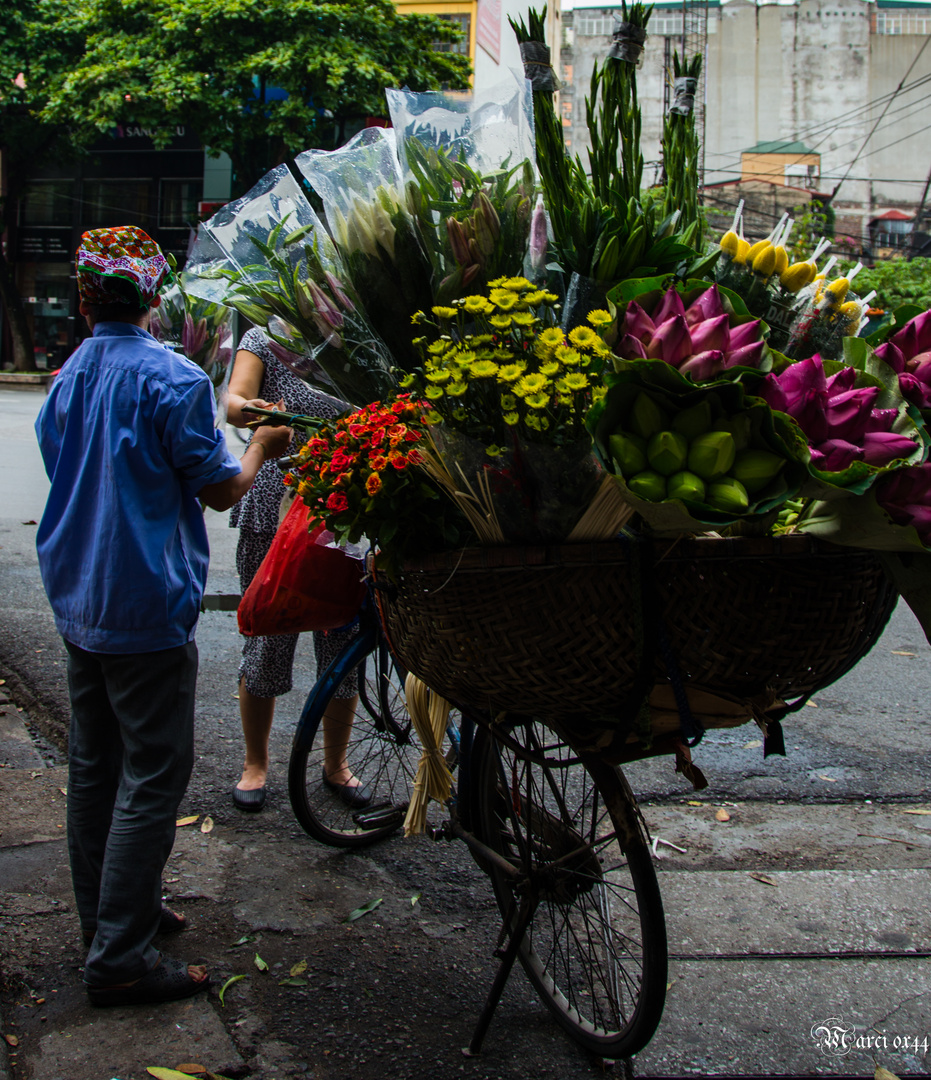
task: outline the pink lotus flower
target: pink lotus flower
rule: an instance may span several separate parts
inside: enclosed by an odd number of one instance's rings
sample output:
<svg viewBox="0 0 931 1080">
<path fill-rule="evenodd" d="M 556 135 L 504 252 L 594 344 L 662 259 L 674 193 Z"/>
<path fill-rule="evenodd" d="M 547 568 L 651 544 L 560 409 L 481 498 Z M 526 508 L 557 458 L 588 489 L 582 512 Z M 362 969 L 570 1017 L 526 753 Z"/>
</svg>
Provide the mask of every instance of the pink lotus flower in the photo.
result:
<svg viewBox="0 0 931 1080">
<path fill-rule="evenodd" d="M 826 377 L 820 355 L 791 364 L 780 376 L 767 375 L 759 394 L 775 410 L 787 413 L 796 420 L 809 441 L 813 465 L 822 471 L 841 472 L 859 459 L 878 468 L 911 454 L 915 448 L 915 440 L 891 431 L 898 414 L 896 409 L 873 409 L 879 390 L 875 387 L 854 388 L 858 372 L 853 368 L 844 368 L 831 377 Z"/>
<path fill-rule="evenodd" d="M 875 350 L 875 355 L 886 363 L 898 374 L 900 387 L 904 397 L 921 409 L 931 409 L 931 311 L 927 311 L 909 321 L 885 343 Z"/>
<path fill-rule="evenodd" d="M 904 526 L 914 525 L 924 546 L 931 546 L 931 462 L 922 464 L 897 470 L 880 479 L 875 488 L 877 502 L 895 523 Z"/>
<path fill-rule="evenodd" d="M 710 381 L 732 367 L 759 367 L 765 350 L 759 320 L 752 320 L 732 328 L 716 285 L 706 290 L 686 309 L 681 296 L 674 288 L 667 290 L 653 312 L 649 314 L 636 302 L 628 303 L 616 354 L 625 359 L 662 359 L 696 382 Z"/>
</svg>

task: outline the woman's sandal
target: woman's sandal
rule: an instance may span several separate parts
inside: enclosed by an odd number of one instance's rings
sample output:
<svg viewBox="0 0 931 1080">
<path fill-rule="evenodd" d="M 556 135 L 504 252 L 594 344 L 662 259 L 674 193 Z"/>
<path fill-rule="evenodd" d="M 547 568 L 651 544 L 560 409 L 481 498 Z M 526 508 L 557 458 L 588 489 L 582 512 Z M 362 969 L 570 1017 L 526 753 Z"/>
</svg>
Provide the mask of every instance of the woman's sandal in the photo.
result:
<svg viewBox="0 0 931 1080">
<path fill-rule="evenodd" d="M 166 906 L 162 904 L 157 934 L 169 934 L 181 931 L 186 925 L 186 919 L 184 915 L 175 912 Z M 94 938 L 95 934 L 86 932 L 82 934 L 85 947 L 90 948 Z"/>
<path fill-rule="evenodd" d="M 154 968 L 139 980 L 129 985 L 104 987 L 85 986 L 91 1004 L 98 1007 L 122 1006 L 163 1003 L 185 999 L 209 987 L 209 976 L 198 982 L 189 975 L 188 964 L 162 955 Z"/>
</svg>

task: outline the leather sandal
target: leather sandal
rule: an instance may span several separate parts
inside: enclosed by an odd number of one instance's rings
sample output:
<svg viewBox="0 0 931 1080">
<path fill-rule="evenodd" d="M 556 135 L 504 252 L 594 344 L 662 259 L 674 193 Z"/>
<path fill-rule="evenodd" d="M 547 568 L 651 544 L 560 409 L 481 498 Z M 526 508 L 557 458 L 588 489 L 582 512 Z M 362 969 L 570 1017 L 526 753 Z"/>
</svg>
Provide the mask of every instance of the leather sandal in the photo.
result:
<svg viewBox="0 0 931 1080">
<path fill-rule="evenodd" d="M 322 771 L 322 779 L 325 786 L 329 789 L 337 793 L 342 802 L 350 808 L 359 809 L 366 807 L 371 803 L 373 796 L 369 787 L 364 784 L 349 785 L 336 783 L 330 780 L 325 767 Z"/>
<path fill-rule="evenodd" d="M 97 1007 L 107 1007 L 162 1003 L 185 999 L 208 988 L 209 976 L 198 982 L 189 975 L 187 963 L 167 957 L 161 956 L 155 967 L 140 979 L 130 985 L 101 987 L 86 985 L 87 994 L 91 1004 Z"/>
<path fill-rule="evenodd" d="M 261 788 L 244 790 L 234 786 L 232 790 L 232 799 L 237 809 L 247 812 L 256 812 L 261 811 L 265 804 L 267 795 L 267 788 L 264 784 Z"/>
<path fill-rule="evenodd" d="M 182 914 L 173 911 L 163 904 L 160 913 L 159 925 L 156 933 L 161 935 L 174 933 L 183 930 L 187 924 L 186 917 Z M 84 931 L 82 935 L 84 947 L 90 948 L 95 935 L 94 931 Z"/>
</svg>

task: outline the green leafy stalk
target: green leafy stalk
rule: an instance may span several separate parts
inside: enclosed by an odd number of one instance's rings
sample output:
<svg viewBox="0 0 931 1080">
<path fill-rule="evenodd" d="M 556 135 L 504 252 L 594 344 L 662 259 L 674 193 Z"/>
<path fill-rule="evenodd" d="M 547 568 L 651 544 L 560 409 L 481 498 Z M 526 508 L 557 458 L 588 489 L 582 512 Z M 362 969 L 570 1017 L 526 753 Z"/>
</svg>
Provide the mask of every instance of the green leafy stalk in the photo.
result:
<svg viewBox="0 0 931 1080">
<path fill-rule="evenodd" d="M 682 213 L 677 226 L 693 247 L 701 248 L 702 219 L 698 199 L 698 163 L 700 146 L 695 126 L 694 109 L 682 112 L 674 105 L 666 115 L 662 142 L 664 174 L 664 214 L 668 215 L 678 210 Z M 701 72 L 702 58 L 698 53 L 690 61 L 680 60 L 678 52 L 674 52 L 673 61 L 674 78 L 690 78 L 698 81 Z"/>
</svg>

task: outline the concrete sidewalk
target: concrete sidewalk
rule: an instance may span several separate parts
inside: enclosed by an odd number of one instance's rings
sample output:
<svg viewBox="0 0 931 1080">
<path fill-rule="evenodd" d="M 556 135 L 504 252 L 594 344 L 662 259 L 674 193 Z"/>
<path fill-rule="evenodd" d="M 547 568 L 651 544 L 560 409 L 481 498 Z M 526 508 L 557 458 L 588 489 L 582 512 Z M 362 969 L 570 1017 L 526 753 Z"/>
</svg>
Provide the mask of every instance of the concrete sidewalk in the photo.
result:
<svg viewBox="0 0 931 1080">
<path fill-rule="evenodd" d="M 204 832 L 205 814 L 180 829 L 164 882 L 172 903 L 189 916 L 190 929 L 164 943 L 173 954 L 210 965 L 215 989 L 190 1001 L 149 1009 L 92 1010 L 79 982 L 83 957 L 70 889 L 64 831 L 66 768 L 51 763 L 32 740 L 23 715 L 0 688 L 0 804 L 5 808 L 0 845 L 0 961 L 6 993 L 0 1077 L 20 1080 L 144 1080 L 147 1067 L 193 1063 L 230 1078 L 394 1078 L 585 1076 L 682 1077 L 872 1076 L 877 1064 L 904 1078 L 931 1072 L 931 806 L 861 804 L 805 806 L 770 803 L 721 804 L 695 799 L 643 808 L 653 835 L 669 934 L 670 969 L 667 1008 L 654 1041 L 629 1065 L 590 1062 L 554 1026 L 517 971 L 494 1020 L 483 1057 L 469 1062 L 460 1056 L 492 975 L 495 920 L 485 883 L 463 849 L 404 840 L 377 853 L 343 854 L 322 849 L 274 818 L 218 819 Z M 417 863 L 433 859 L 446 903 L 414 902 Z M 345 915 L 375 896 L 384 899 L 377 915 L 347 927 Z M 404 994 L 420 987 L 423 1013 L 413 1014 Z M 222 1006 L 216 992 L 233 975 L 244 976 L 228 988 Z"/>
</svg>

